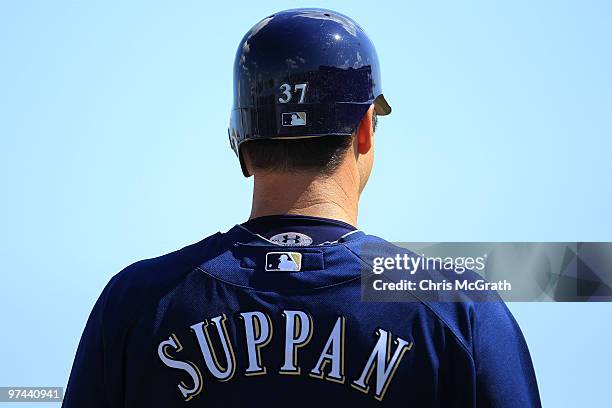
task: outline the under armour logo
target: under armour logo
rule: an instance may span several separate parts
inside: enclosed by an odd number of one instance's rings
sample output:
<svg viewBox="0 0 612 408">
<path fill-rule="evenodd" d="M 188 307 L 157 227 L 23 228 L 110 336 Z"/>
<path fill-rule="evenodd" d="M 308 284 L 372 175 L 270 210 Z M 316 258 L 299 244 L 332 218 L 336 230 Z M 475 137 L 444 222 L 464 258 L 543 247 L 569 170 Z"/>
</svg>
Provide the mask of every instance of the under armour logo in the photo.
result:
<svg viewBox="0 0 612 408">
<path fill-rule="evenodd" d="M 311 245 L 313 241 L 308 235 L 297 232 L 286 232 L 284 233 L 276 234 L 270 238 L 270 242 L 271 241 L 280 245 L 287 246 L 304 246 Z"/>
<path fill-rule="evenodd" d="M 298 244 L 302 241 L 301 240 L 299 235 L 293 235 L 285 234 L 286 235 L 283 235 L 282 241 L 284 244 L 295 245 L 293 244 Z"/>
</svg>

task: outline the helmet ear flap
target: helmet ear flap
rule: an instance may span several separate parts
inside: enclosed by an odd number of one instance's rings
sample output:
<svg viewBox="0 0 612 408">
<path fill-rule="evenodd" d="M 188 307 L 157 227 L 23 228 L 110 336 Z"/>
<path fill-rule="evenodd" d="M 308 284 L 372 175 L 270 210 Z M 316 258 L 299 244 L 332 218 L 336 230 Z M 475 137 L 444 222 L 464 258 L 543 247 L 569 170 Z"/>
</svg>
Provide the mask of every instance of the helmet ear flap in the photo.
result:
<svg viewBox="0 0 612 408">
<path fill-rule="evenodd" d="M 374 101 L 375 106 L 375 110 L 378 115 L 384 116 L 390 114 L 392 110 L 391 106 L 388 103 L 385 98 L 383 94 L 381 93 L 382 94 L 378 95 Z"/>
</svg>

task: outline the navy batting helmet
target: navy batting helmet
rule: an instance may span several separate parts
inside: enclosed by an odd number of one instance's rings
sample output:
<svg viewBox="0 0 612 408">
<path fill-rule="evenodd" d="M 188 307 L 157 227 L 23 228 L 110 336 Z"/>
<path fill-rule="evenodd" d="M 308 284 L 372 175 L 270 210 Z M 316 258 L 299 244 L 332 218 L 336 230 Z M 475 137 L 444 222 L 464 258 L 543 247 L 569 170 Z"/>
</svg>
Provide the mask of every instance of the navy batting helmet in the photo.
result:
<svg viewBox="0 0 612 408">
<path fill-rule="evenodd" d="M 350 18 L 334 11 L 322 9 L 294 9 L 276 13 L 262 20 L 247 32 L 239 45 L 234 62 L 234 99 L 228 132 L 231 146 L 239 158 L 244 175 L 248 176 L 240 150 L 241 144 L 249 140 L 264 139 L 285 139 L 334 135 L 345 136 L 353 134 L 361 119 L 373 103 L 378 116 L 389 114 L 391 109 L 382 94 L 379 62 L 374 46 L 362 28 Z"/>
</svg>

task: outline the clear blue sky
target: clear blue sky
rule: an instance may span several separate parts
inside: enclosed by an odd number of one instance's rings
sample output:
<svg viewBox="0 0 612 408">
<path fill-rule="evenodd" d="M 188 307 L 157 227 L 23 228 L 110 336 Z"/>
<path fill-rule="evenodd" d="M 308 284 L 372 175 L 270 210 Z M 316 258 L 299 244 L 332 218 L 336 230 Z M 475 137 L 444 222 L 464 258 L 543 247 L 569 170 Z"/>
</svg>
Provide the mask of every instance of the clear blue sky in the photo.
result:
<svg viewBox="0 0 612 408">
<path fill-rule="evenodd" d="M 134 260 L 163 254 L 244 220 L 249 210 L 251 180 L 244 179 L 227 141 L 233 55 L 241 36 L 259 19 L 279 9 L 302 6 L 326 6 L 352 16 L 365 28 L 377 46 L 382 63 L 384 91 L 395 112 L 382 120 L 377 137 L 377 162 L 360 211 L 360 228 L 394 241 L 612 241 L 612 163 L 612 102 L 611 3 L 603 1 L 423 2 L 186 2 L 113 2 L 11 1 L 0 1 L 0 164 L 2 186 L 0 244 L 0 385 L 65 385 L 78 340 L 91 306 L 109 277 Z M 608 406 L 612 361 L 612 304 L 511 304 L 530 344 L 545 407 Z"/>
</svg>

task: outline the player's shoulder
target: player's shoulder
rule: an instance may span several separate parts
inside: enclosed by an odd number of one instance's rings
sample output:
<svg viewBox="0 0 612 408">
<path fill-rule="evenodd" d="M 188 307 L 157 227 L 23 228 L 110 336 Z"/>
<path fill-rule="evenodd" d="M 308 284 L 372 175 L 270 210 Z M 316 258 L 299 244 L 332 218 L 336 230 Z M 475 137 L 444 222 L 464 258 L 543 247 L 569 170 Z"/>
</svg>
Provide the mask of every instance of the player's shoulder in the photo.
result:
<svg viewBox="0 0 612 408">
<path fill-rule="evenodd" d="M 351 243 L 351 249 L 373 272 L 368 276 L 362 275 L 363 295 L 368 293 L 367 287 L 377 279 L 395 283 L 405 280 L 410 280 L 417 283 L 417 289 L 410 291 L 399 291 L 389 294 L 389 300 L 397 300 L 399 307 L 403 304 L 408 305 L 418 303 L 429 312 L 432 317 L 448 328 L 469 353 L 473 351 L 475 324 L 497 318 L 509 322 L 513 321 L 511 314 L 498 293 L 494 291 L 477 291 L 462 289 L 461 285 L 455 286 L 455 282 L 473 283 L 486 281 L 480 274 L 468 269 L 461 269 L 435 262 L 424 263 L 424 255 L 403 246 L 399 246 L 376 236 L 366 235 L 362 240 Z M 403 262 L 405 256 L 416 261 L 409 264 L 417 268 L 412 271 L 395 269 L 387 270 L 379 274 L 374 273 L 375 265 L 384 265 L 384 259 L 390 259 L 388 266 L 396 262 L 398 258 Z M 420 290 L 418 284 L 421 280 L 427 282 L 428 290 Z M 450 291 L 440 289 L 444 287 L 453 287 Z"/>
<path fill-rule="evenodd" d="M 219 244 L 217 238 L 221 233 L 216 233 L 197 242 L 166 254 L 152 258 L 137 261 L 126 267 L 114 276 L 113 280 L 117 282 L 113 285 L 123 287 L 127 290 L 132 290 L 145 289 L 150 290 L 156 287 L 162 287 L 173 284 L 171 283 L 180 278 L 201 263 L 203 259 L 212 255 Z"/>
<path fill-rule="evenodd" d="M 106 286 L 101 296 L 103 304 L 105 319 L 105 326 L 112 327 L 121 326 L 137 317 L 144 309 L 154 304 L 171 291 L 184 280 L 186 276 L 208 258 L 216 256 L 222 250 L 219 238 L 222 234 L 216 233 L 188 246 L 154 258 L 140 260 L 129 265 L 112 277 Z"/>
</svg>

